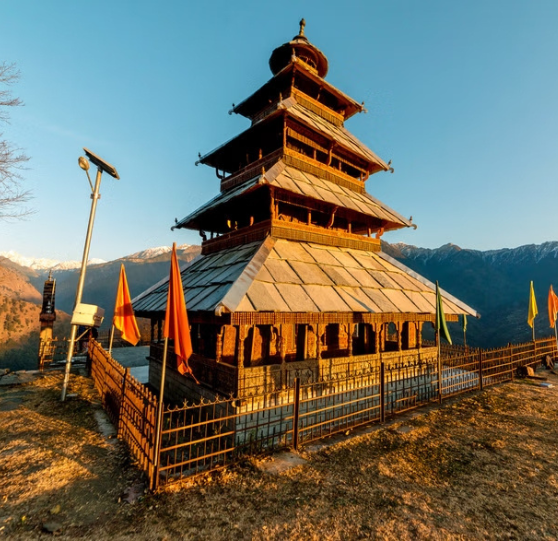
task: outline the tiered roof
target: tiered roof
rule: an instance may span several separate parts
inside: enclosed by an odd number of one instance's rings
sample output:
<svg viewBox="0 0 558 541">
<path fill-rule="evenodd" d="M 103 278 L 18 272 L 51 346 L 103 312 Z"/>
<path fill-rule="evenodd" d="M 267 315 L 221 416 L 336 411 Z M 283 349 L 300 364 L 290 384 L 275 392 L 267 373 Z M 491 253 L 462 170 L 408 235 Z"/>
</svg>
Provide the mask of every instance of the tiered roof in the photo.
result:
<svg viewBox="0 0 558 541">
<path fill-rule="evenodd" d="M 392 168 L 344 127 L 344 121 L 364 107 L 324 80 L 328 70 L 327 57 L 304 36 L 304 20 L 299 34 L 273 51 L 270 61 L 273 78 L 231 111 L 251 119 L 251 127 L 197 161 L 215 168 L 221 182 L 221 193 L 172 227 L 199 230 L 203 238 L 201 258 L 181 273 L 189 311 L 210 313 L 216 316 L 261 312 L 290 313 L 381 313 L 430 314 L 435 313 L 435 285 L 381 252 L 380 238 L 384 231 L 413 226 L 411 222 L 366 192 L 365 183 L 369 175 Z M 139 316 L 164 312 L 168 279 L 164 280 L 134 300 L 135 311 Z M 477 315 L 476 311 L 444 292 L 445 313 Z"/>
</svg>

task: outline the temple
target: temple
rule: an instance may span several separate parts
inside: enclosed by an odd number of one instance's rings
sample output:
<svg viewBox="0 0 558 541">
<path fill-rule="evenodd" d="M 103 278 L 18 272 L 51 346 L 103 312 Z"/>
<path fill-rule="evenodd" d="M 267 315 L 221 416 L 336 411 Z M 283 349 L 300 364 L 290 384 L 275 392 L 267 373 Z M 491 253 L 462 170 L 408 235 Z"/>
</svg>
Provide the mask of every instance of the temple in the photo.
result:
<svg viewBox="0 0 558 541">
<path fill-rule="evenodd" d="M 291 385 L 295 376 L 311 382 L 382 362 L 427 358 L 436 354 L 436 347 L 422 345 L 423 325 L 435 322 L 435 285 L 382 252 L 380 238 L 388 231 L 414 226 L 410 221 L 367 193 L 364 185 L 371 175 L 393 169 L 345 128 L 346 121 L 364 107 L 326 81 L 328 62 L 324 54 L 306 39 L 303 19 L 297 36 L 273 51 L 269 62 L 273 78 L 230 111 L 251 120 L 250 127 L 196 162 L 213 168 L 220 181 L 220 194 L 175 224 L 174 229 L 196 229 L 202 238 L 202 255 L 182 272 L 194 352 L 189 363 L 201 385 L 174 372 L 169 396 L 176 400 L 198 396 L 245 395 L 279 390 Z M 166 306 L 168 277 L 134 299 L 135 315 L 151 319 L 150 383 L 158 389 L 163 344 L 161 332 Z M 460 314 L 478 316 L 475 310 L 443 291 L 445 318 L 455 322 Z"/>
</svg>

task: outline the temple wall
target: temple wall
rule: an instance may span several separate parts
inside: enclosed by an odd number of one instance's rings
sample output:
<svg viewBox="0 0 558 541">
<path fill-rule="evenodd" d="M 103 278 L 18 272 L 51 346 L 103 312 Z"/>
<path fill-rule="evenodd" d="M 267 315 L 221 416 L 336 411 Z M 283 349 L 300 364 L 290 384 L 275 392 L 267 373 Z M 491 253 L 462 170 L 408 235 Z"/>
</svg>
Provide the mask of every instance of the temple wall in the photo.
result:
<svg viewBox="0 0 558 541">
<path fill-rule="evenodd" d="M 181 374 L 168 363 L 166 369 L 164 399 L 165 403 L 171 403 L 175 405 L 183 405 L 185 401 L 192 403 L 198 403 L 201 398 L 211 400 L 215 400 L 217 393 L 213 390 L 203 385 L 199 385 L 191 378 Z M 149 356 L 149 385 L 159 392 L 161 381 L 161 361 Z"/>
</svg>

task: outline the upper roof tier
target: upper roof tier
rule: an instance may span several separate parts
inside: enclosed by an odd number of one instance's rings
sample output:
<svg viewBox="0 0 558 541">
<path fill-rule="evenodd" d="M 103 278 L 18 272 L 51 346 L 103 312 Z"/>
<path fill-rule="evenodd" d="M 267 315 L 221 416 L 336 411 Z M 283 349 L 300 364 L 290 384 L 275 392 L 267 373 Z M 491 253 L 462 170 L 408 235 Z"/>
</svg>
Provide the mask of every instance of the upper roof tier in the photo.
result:
<svg viewBox="0 0 558 541">
<path fill-rule="evenodd" d="M 275 49 L 272 54 L 269 61 L 271 70 L 274 76 L 253 94 L 237 105 L 233 105 L 231 112 L 242 115 L 255 121 L 258 115 L 272 103 L 291 94 L 293 87 L 298 89 L 319 102 L 338 116 L 341 122 L 351 117 L 356 113 L 363 111 L 364 105 L 359 103 L 323 79 L 328 72 L 328 61 L 324 54 L 312 44 L 308 40 L 304 34 L 304 18 L 301 22 L 301 32 L 290 41 Z"/>
<path fill-rule="evenodd" d="M 328 71 L 328 62 L 326 57 L 318 48 L 311 44 L 304 34 L 305 21 L 303 18 L 300 22 L 300 31 L 292 40 L 275 49 L 272 54 L 269 61 L 270 69 L 274 75 L 278 74 L 283 68 L 293 61 L 293 58 L 297 58 L 304 62 L 306 65 L 320 77 L 325 77 Z"/>
<path fill-rule="evenodd" d="M 264 154 L 280 148 L 282 144 L 283 119 L 279 121 L 281 125 L 277 126 L 278 119 L 289 118 L 297 122 L 321 137 L 321 142 L 325 145 L 335 144 L 354 159 L 362 161 L 361 166 L 371 173 L 389 170 L 389 166 L 341 124 L 337 125 L 308 107 L 308 103 L 300 104 L 299 94 L 281 100 L 269 106 L 252 124 L 248 129 L 206 154 L 200 157 L 197 163 L 215 167 L 228 173 L 234 173 L 239 169 L 238 165 L 239 157 L 254 151 L 254 147 L 266 147 Z"/>
</svg>

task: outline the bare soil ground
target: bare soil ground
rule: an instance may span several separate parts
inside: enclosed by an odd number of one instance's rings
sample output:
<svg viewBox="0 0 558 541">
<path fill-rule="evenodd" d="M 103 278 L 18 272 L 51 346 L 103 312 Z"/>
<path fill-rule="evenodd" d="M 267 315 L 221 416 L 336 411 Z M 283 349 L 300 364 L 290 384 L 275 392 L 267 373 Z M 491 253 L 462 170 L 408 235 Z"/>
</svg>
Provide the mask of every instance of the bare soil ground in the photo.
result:
<svg viewBox="0 0 558 541">
<path fill-rule="evenodd" d="M 94 415 L 99 399 L 89 379 L 72 375 L 70 392 L 79 396 L 60 404 L 61 375 L 51 373 L 27 385 L 0 390 L 0 405 L 12 402 L 12 411 L 0 411 L 0 536 L 12 539 L 62 538 L 121 539 L 235 539 L 278 540 L 289 539 L 344 540 L 361 539 L 558 539 L 558 478 L 556 473 L 558 446 L 558 376 L 548 375 L 553 388 L 541 388 L 539 382 L 524 380 L 462 397 L 440 407 L 416 412 L 383 428 L 310 452 L 300 453 L 308 462 L 275 476 L 259 468 L 274 458 L 256 458 L 183 486 L 152 495 L 142 492 L 141 474 L 135 469 L 121 442 L 100 435 Z"/>
</svg>

